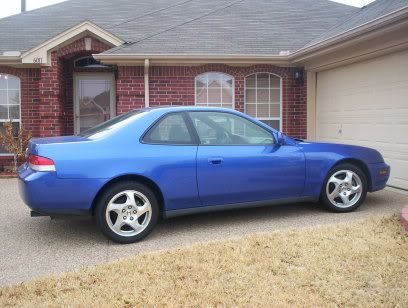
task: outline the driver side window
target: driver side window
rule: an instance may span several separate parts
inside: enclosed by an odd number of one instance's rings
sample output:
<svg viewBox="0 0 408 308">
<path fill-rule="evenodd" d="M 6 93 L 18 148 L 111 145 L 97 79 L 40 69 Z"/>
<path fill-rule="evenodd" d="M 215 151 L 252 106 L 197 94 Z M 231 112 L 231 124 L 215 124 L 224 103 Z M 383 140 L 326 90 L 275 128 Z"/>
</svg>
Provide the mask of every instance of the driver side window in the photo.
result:
<svg viewBox="0 0 408 308">
<path fill-rule="evenodd" d="M 190 112 L 189 114 L 194 125 L 202 145 L 261 145 L 275 143 L 271 133 L 259 126 L 244 118 L 233 114 L 222 112 Z"/>
</svg>

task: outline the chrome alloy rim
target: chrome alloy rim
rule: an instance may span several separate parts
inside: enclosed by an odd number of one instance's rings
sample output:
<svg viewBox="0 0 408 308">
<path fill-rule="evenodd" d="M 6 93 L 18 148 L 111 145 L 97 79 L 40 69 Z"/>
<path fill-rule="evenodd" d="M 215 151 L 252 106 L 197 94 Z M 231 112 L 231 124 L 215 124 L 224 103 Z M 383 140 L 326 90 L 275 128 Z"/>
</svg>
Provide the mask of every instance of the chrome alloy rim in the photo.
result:
<svg viewBox="0 0 408 308">
<path fill-rule="evenodd" d="M 348 170 L 340 170 L 333 174 L 329 179 L 326 186 L 326 194 L 330 202 L 334 205 L 341 208 L 346 208 L 351 207 L 359 201 L 362 194 L 362 182 L 359 176 L 355 172 Z"/>
<path fill-rule="evenodd" d="M 136 235 L 142 232 L 149 224 L 152 215 L 152 208 L 150 203 L 146 196 L 140 192 L 133 190 L 126 190 L 117 194 L 110 200 L 106 209 L 106 220 L 111 230 L 119 235 L 128 237 Z"/>
</svg>

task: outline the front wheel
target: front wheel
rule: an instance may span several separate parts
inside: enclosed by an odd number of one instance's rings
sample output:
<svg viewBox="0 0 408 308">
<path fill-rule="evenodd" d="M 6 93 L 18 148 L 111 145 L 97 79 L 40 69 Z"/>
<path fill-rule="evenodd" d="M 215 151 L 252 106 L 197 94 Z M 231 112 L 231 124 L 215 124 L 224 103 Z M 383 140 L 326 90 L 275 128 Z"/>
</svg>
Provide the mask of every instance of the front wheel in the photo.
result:
<svg viewBox="0 0 408 308">
<path fill-rule="evenodd" d="M 336 212 L 351 212 L 360 206 L 365 200 L 367 192 L 367 180 L 363 171 L 359 168 L 351 164 L 341 164 L 331 170 L 326 179 L 321 195 L 321 200 L 326 207 Z"/>
<path fill-rule="evenodd" d="M 156 196 L 148 187 L 139 183 L 130 181 L 115 184 L 102 193 L 95 210 L 96 221 L 99 228 L 106 237 L 115 242 L 122 243 L 132 243 L 140 240 L 149 234 L 157 223 L 159 214 L 159 208 Z"/>
</svg>

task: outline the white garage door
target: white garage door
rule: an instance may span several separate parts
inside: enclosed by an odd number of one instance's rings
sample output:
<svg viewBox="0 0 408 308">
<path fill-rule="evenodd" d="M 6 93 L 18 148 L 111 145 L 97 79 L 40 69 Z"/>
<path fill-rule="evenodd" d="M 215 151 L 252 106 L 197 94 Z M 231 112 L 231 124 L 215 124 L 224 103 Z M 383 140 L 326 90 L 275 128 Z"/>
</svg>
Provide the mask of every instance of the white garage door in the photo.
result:
<svg viewBox="0 0 408 308">
<path fill-rule="evenodd" d="M 388 185 L 408 189 L 408 51 L 405 51 L 363 62 L 349 65 L 317 73 L 316 112 L 316 134 L 317 140 L 341 143 L 346 143 L 366 146 L 374 148 L 380 151 L 384 157 L 386 162 L 391 165 L 391 177 Z"/>
</svg>

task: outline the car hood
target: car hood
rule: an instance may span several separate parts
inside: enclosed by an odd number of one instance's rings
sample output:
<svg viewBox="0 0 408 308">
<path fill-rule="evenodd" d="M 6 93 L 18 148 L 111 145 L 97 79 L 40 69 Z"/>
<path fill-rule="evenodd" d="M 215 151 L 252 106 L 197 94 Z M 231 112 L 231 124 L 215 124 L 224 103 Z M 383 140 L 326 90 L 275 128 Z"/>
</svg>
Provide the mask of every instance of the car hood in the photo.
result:
<svg viewBox="0 0 408 308">
<path fill-rule="evenodd" d="M 298 142 L 298 146 L 302 148 L 306 153 L 310 153 L 325 152 L 329 153 L 336 154 L 344 158 L 352 158 L 359 159 L 367 163 L 378 163 L 385 162 L 380 152 L 374 149 L 366 147 L 354 145 L 331 143 L 310 142 L 304 141 Z"/>
</svg>

